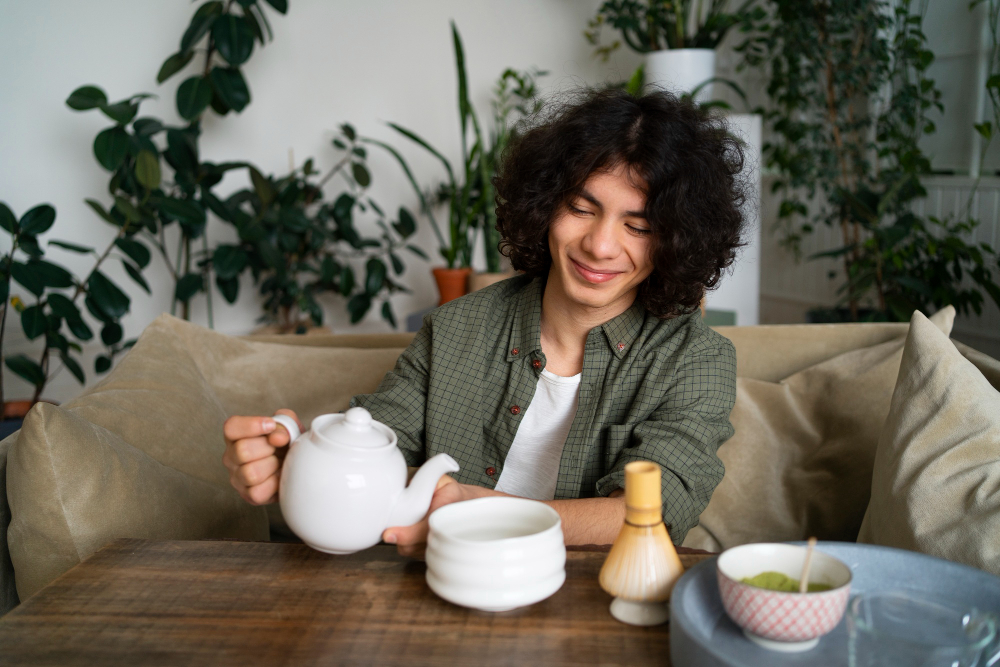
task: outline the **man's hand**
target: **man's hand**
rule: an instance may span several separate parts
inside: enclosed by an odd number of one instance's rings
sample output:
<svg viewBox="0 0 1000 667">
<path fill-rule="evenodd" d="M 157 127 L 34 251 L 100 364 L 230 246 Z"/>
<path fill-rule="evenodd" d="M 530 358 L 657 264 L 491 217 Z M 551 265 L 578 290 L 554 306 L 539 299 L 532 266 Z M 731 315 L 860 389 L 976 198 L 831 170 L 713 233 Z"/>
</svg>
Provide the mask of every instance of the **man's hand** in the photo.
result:
<svg viewBox="0 0 1000 667">
<path fill-rule="evenodd" d="M 222 460 L 230 472 L 230 483 L 249 504 L 260 505 L 275 502 L 278 498 L 281 465 L 286 454 L 290 438 L 288 431 L 269 417 L 233 416 L 223 424 L 226 447 Z M 276 412 L 292 417 L 302 431 L 302 425 L 293 411 L 284 409 Z"/>
<path fill-rule="evenodd" d="M 445 505 L 488 495 L 506 495 L 483 488 L 471 485 L 462 484 L 445 474 L 438 482 L 428 511 L 424 518 L 417 523 L 410 526 L 400 527 L 390 527 L 385 530 L 382 537 L 386 543 L 395 544 L 400 555 L 418 558 L 423 558 L 429 531 L 428 517 L 435 510 Z"/>
</svg>

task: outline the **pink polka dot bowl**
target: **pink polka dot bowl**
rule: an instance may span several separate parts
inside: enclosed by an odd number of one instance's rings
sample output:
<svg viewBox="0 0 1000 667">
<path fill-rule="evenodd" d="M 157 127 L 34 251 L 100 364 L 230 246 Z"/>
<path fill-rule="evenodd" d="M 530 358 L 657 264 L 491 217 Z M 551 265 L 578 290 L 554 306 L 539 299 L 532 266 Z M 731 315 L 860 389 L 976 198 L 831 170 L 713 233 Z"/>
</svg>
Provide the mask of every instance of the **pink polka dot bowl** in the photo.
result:
<svg viewBox="0 0 1000 667">
<path fill-rule="evenodd" d="M 778 572 L 799 581 L 806 553 L 806 547 L 779 543 L 759 543 L 739 546 L 724 551 L 717 560 L 717 579 L 724 608 L 729 617 L 741 628 L 748 639 L 767 649 L 783 652 L 806 651 L 816 646 L 820 638 L 834 629 L 842 619 L 848 601 L 852 576 L 850 568 L 841 561 L 816 549 L 813 554 L 808 582 L 827 584 L 833 588 L 827 591 L 807 593 L 774 591 L 743 583 L 741 579 L 750 578 L 765 572 Z"/>
</svg>

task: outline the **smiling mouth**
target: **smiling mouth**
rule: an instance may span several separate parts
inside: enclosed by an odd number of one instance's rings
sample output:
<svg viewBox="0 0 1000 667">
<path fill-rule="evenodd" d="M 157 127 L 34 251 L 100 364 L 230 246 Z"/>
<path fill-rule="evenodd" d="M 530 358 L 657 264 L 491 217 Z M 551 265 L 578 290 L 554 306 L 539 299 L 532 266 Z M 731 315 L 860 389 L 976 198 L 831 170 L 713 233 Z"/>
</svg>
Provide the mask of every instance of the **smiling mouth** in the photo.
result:
<svg viewBox="0 0 1000 667">
<path fill-rule="evenodd" d="M 587 281 L 593 283 L 601 283 L 608 282 L 624 272 L 620 271 L 597 270 L 587 266 L 575 260 L 570 259 L 578 274 L 582 276 Z"/>
</svg>

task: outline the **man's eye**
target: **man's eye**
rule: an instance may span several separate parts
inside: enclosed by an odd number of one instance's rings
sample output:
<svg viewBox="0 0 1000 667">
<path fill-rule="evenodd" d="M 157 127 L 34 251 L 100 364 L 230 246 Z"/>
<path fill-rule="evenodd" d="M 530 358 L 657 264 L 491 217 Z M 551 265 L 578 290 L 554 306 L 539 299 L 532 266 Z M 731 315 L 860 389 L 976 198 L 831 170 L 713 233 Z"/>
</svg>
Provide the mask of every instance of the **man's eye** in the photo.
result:
<svg viewBox="0 0 1000 667">
<path fill-rule="evenodd" d="M 589 211 L 572 205 L 570 205 L 569 208 L 572 213 L 579 215 L 585 215 L 590 213 Z"/>
<path fill-rule="evenodd" d="M 638 235 L 646 235 L 651 234 L 651 229 L 635 227 L 631 225 L 627 225 L 628 229 L 632 232 Z"/>
</svg>

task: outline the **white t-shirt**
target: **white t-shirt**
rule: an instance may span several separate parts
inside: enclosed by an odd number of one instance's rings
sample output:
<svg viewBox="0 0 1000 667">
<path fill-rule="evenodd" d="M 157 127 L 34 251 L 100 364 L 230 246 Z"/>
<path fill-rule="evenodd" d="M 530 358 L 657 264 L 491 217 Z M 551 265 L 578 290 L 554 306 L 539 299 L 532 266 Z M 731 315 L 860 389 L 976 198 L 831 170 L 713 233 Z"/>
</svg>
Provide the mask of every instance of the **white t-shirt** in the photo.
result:
<svg viewBox="0 0 1000 667">
<path fill-rule="evenodd" d="M 577 410 L 581 373 L 571 377 L 562 377 L 542 369 L 534 396 L 520 423 L 495 489 L 512 495 L 539 500 L 551 500 L 554 496 L 562 451 Z"/>
</svg>

